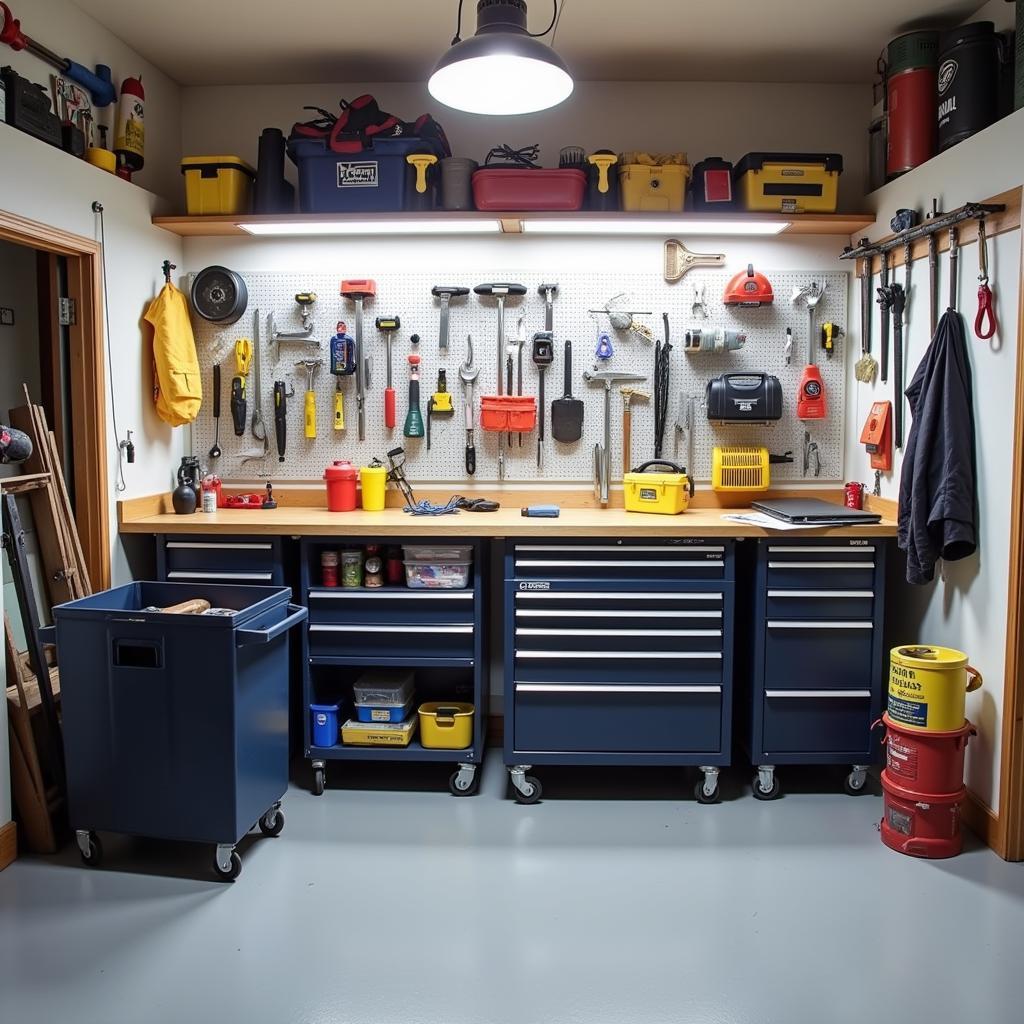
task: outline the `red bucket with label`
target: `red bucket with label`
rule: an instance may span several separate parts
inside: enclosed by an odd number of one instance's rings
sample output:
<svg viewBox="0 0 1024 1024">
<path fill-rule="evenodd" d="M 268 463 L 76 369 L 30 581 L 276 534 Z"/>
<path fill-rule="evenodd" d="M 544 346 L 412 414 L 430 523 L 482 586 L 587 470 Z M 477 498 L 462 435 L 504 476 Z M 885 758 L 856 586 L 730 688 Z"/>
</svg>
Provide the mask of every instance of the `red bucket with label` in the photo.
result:
<svg viewBox="0 0 1024 1024">
<path fill-rule="evenodd" d="M 967 792 L 962 788 L 956 793 L 935 794 L 918 792 L 905 788 L 894 781 L 886 769 L 881 774 L 884 802 L 884 811 L 880 829 L 881 841 L 892 850 L 908 855 L 931 859 L 941 859 L 958 855 L 963 847 L 960 819 L 960 804 Z"/>
<path fill-rule="evenodd" d="M 886 771 L 893 783 L 913 791 L 934 794 L 957 794 L 963 789 L 964 765 L 966 750 L 970 737 L 977 734 L 976 728 L 967 720 L 961 729 L 945 732 L 924 732 L 902 728 L 884 714 L 883 719 L 886 729 L 884 741 L 886 752 Z"/>
</svg>

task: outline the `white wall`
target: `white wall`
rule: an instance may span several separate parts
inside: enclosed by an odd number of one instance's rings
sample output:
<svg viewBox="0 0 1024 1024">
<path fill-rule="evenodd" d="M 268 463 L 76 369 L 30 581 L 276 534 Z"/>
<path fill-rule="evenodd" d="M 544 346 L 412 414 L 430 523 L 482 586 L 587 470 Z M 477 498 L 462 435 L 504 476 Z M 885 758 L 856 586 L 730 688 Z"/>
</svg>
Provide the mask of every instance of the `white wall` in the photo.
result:
<svg viewBox="0 0 1024 1024">
<path fill-rule="evenodd" d="M 84 12 L 70 0 L 21 0 L 10 5 L 21 22 L 23 32 L 62 56 L 92 69 L 98 64 L 110 65 L 116 88 L 125 77 L 141 77 L 146 94 L 146 165 L 135 177 L 135 184 L 167 197 L 175 197 L 180 186 L 179 158 L 181 138 L 180 87 L 165 74 L 143 59 L 110 31 Z M 5 46 L 0 53 L 0 63 L 11 66 L 22 76 L 46 86 L 52 98 L 50 75 L 57 73 L 47 64 L 25 51 L 16 52 Z M 101 122 L 111 124 L 113 107 L 95 112 Z M 112 130 L 108 135 L 108 145 L 114 144 Z"/>
<path fill-rule="evenodd" d="M 293 123 L 314 116 L 301 108 L 312 104 L 336 112 L 339 98 L 353 99 L 366 91 L 374 94 L 383 108 L 409 120 L 430 111 L 444 127 L 455 154 L 483 160 L 489 148 L 505 142 L 517 147 L 540 142 L 543 166 L 557 166 L 559 149 L 567 145 L 618 150 L 686 151 L 692 163 L 712 154 L 736 161 L 749 150 L 839 152 L 845 156 L 845 171 L 840 183 L 840 207 L 845 210 L 860 210 L 866 185 L 866 144 L 872 92 L 867 86 L 676 82 L 578 82 L 572 98 L 552 111 L 514 117 L 490 117 L 454 112 L 431 99 L 423 83 L 379 83 L 273 86 L 189 87 L 182 89 L 183 146 L 186 155 L 234 153 L 255 163 L 259 132 L 272 125 L 289 131 Z"/>
<path fill-rule="evenodd" d="M 991 343 L 980 341 L 973 335 L 979 254 L 976 244 L 961 248 L 959 275 L 959 307 L 966 321 L 974 382 L 980 505 L 979 550 L 973 557 L 946 566 L 946 579 L 911 589 L 890 620 L 895 642 L 927 642 L 965 650 L 986 679 L 983 689 L 968 697 L 968 714 L 980 732 L 968 749 L 967 785 L 990 807 L 997 807 L 1003 703 L 1009 546 L 1006 528 L 1011 505 L 1012 448 L 1009 442 L 1013 423 L 1019 291 L 1021 284 L 1021 232 L 1015 231 L 989 240 L 989 270 L 1000 330 Z M 868 233 L 873 240 L 890 233 L 888 221 L 898 207 L 930 208 L 933 195 L 942 209 L 954 209 L 968 201 L 986 199 L 1024 182 L 1020 157 L 1024 149 L 1024 111 L 1020 111 L 867 197 L 879 219 Z M 857 436 L 873 401 L 893 397 L 892 376 L 888 386 L 855 384 L 848 393 L 847 467 L 851 478 L 871 482 L 874 476 Z M 929 343 L 927 261 L 918 260 L 913 269 L 905 378 L 909 382 Z M 893 472 L 882 477 L 882 495 L 896 500 L 902 456 L 896 452 Z M 948 258 L 940 257 L 940 310 L 948 301 Z M 873 307 L 873 352 L 878 358 L 878 306 Z M 851 310 L 859 310 L 859 285 L 852 283 Z M 904 282 L 901 268 L 895 279 Z"/>
</svg>

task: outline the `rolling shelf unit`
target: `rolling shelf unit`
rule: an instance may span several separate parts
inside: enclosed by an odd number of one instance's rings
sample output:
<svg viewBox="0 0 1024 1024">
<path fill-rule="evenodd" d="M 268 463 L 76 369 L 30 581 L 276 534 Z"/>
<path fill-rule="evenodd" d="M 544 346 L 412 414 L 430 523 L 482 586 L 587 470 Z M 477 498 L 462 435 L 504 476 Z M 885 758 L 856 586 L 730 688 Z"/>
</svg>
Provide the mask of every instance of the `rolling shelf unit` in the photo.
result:
<svg viewBox="0 0 1024 1024">
<path fill-rule="evenodd" d="M 485 743 L 489 692 L 485 632 L 487 589 L 487 541 L 459 539 L 473 546 L 471 584 L 463 590 L 419 590 L 398 586 L 348 588 L 319 586 L 320 552 L 374 543 L 373 537 L 304 538 L 300 545 L 300 598 L 309 608 L 309 621 L 303 633 L 303 688 L 304 748 L 313 770 L 315 795 L 322 795 L 326 781 L 326 761 L 337 760 L 438 762 L 456 765 L 448 786 L 454 796 L 476 794 Z M 465 749 L 425 749 L 416 735 L 407 747 L 334 745 L 325 747 L 311 745 L 310 704 L 341 697 L 350 708 L 352 685 L 364 669 L 388 667 L 416 669 L 416 705 L 431 699 L 464 699 L 475 705 L 472 746 Z M 384 545 L 437 543 L 437 539 L 381 537 Z M 348 717 L 344 706 L 340 718 Z"/>
<path fill-rule="evenodd" d="M 850 764 L 844 787 L 850 795 L 864 791 L 868 767 L 878 759 L 878 738 L 871 725 L 882 715 L 883 633 L 886 541 L 880 537 L 868 539 L 757 540 L 752 618 L 748 751 L 757 770 L 753 783 L 754 796 L 765 801 L 777 798 L 782 791 L 774 770 L 778 764 Z"/>
<path fill-rule="evenodd" d="M 694 790 L 701 804 L 719 800 L 718 772 L 731 758 L 732 668 L 735 571 L 732 539 L 670 539 L 655 540 L 507 542 L 505 552 L 505 761 L 516 801 L 529 804 L 541 798 L 541 783 L 528 773 L 534 765 L 585 765 L 698 766 L 703 773 Z"/>
</svg>

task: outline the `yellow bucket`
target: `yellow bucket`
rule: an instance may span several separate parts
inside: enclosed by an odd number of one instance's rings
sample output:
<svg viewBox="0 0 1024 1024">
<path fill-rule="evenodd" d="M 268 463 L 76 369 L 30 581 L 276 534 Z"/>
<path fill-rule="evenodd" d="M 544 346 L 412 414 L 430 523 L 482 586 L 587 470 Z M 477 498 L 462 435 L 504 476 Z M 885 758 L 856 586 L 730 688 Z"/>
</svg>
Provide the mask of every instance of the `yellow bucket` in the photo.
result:
<svg viewBox="0 0 1024 1024">
<path fill-rule="evenodd" d="M 890 674 L 888 692 L 888 715 L 899 727 L 931 732 L 951 732 L 962 728 L 965 721 L 965 694 L 982 686 L 982 675 L 968 664 L 967 655 L 957 650 L 941 647 L 909 645 L 893 648 L 890 653 Z"/>
<path fill-rule="evenodd" d="M 385 509 L 386 498 L 385 498 L 388 469 L 382 466 L 362 466 L 360 470 L 360 477 L 363 511 L 381 511 Z"/>
<path fill-rule="evenodd" d="M 424 748 L 447 749 L 465 749 L 472 744 L 474 705 L 460 702 L 430 702 L 420 705 L 418 712 L 420 725 L 421 743 Z"/>
</svg>

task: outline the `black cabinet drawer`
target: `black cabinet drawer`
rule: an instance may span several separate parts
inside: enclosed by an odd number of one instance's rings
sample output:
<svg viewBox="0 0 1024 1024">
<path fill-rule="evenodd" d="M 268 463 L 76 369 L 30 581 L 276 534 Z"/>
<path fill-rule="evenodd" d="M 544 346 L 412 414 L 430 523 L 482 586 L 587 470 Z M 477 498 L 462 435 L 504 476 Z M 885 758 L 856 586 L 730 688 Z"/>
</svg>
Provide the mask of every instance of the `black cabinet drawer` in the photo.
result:
<svg viewBox="0 0 1024 1024">
<path fill-rule="evenodd" d="M 673 590 L 653 591 L 640 585 L 637 589 L 567 590 L 514 590 L 515 620 L 518 625 L 555 626 L 587 626 L 595 628 L 635 625 L 664 626 L 668 628 L 722 628 L 725 594 L 721 589 L 682 591 Z"/>
<path fill-rule="evenodd" d="M 514 670 L 516 678 L 525 682 L 555 681 L 560 682 L 597 682 L 616 684 L 632 676 L 660 684 L 721 684 L 723 677 L 723 653 L 719 651 L 657 651 L 629 649 L 627 645 L 601 650 L 581 645 L 570 649 L 555 651 L 515 647 Z"/>
<path fill-rule="evenodd" d="M 768 589 L 766 597 L 766 611 L 769 619 L 816 619 L 869 620 L 873 618 L 874 595 L 872 589 L 856 590 L 822 589 L 810 590 L 783 589 Z"/>
<path fill-rule="evenodd" d="M 871 589 L 876 568 L 875 545 L 825 544 L 769 544 L 765 553 L 767 560 L 767 583 L 770 588 L 833 589 Z"/>
<path fill-rule="evenodd" d="M 764 687 L 837 689 L 869 686 L 873 677 L 872 660 L 874 627 L 872 621 L 770 620 L 766 623 Z"/>
<path fill-rule="evenodd" d="M 596 543 L 592 544 L 516 544 L 512 546 L 510 577 L 519 580 L 577 579 L 582 580 L 722 580 L 726 578 L 726 544 L 693 545 Z"/>
<path fill-rule="evenodd" d="M 310 657 L 355 657 L 364 658 L 393 656 L 407 658 L 472 659 L 474 652 L 474 627 L 469 624 L 436 624 L 426 625 L 400 624 L 332 623 L 310 622 L 308 629 L 308 645 Z"/>
<path fill-rule="evenodd" d="M 576 684 L 526 683 L 515 681 L 514 749 L 523 752 L 717 752 L 721 746 L 721 686 L 703 686 L 583 683 Z"/>
<path fill-rule="evenodd" d="M 817 690 L 767 689 L 763 701 L 763 751 L 770 758 L 773 753 L 834 753 L 870 759 L 872 750 L 871 726 L 872 722 L 871 691 L 865 687 L 845 690 Z"/>
<path fill-rule="evenodd" d="M 406 624 L 421 625 L 437 624 L 473 625 L 475 590 L 428 591 L 412 590 L 394 587 L 377 589 L 355 588 L 313 588 L 308 591 L 309 623 L 338 624 L 391 624 L 400 628 Z"/>
<path fill-rule="evenodd" d="M 272 572 L 280 562 L 276 540 L 250 540 L 213 538 L 207 539 L 167 539 L 163 545 L 168 573 L 176 571 L 255 571 Z"/>
<path fill-rule="evenodd" d="M 585 649 L 593 655 L 610 657 L 620 655 L 624 648 L 666 653 L 720 652 L 723 644 L 722 628 L 680 628 L 664 627 L 655 621 L 643 624 L 622 622 L 599 628 L 570 619 L 563 623 L 541 626 L 516 623 L 514 636 L 518 657 L 524 652 L 561 652 Z"/>
</svg>

